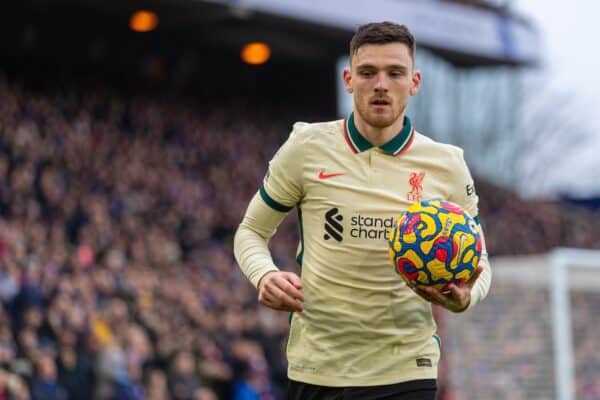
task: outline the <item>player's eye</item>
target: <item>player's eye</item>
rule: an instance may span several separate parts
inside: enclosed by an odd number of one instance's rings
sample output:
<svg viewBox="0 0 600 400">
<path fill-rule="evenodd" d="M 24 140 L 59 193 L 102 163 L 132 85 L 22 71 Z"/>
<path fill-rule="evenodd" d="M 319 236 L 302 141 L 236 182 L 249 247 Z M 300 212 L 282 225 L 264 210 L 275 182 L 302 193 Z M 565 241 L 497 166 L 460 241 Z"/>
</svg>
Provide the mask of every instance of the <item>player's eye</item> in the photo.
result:
<svg viewBox="0 0 600 400">
<path fill-rule="evenodd" d="M 370 70 L 363 70 L 359 72 L 360 75 L 364 77 L 370 77 L 374 75 L 374 72 Z"/>
</svg>

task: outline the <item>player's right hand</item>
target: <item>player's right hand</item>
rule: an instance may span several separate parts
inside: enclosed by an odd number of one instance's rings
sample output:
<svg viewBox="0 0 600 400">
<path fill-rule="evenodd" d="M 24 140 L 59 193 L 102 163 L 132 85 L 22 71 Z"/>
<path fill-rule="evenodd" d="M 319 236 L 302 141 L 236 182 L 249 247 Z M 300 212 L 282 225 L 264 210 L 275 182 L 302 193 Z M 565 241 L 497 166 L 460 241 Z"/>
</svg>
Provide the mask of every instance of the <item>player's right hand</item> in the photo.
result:
<svg viewBox="0 0 600 400">
<path fill-rule="evenodd" d="M 279 271 L 272 271 L 265 274 L 261 279 L 258 286 L 258 299 L 260 303 L 270 308 L 277 310 L 297 312 L 303 312 L 304 295 L 301 291 L 302 287 L 302 282 L 299 276 L 291 272 Z"/>
</svg>

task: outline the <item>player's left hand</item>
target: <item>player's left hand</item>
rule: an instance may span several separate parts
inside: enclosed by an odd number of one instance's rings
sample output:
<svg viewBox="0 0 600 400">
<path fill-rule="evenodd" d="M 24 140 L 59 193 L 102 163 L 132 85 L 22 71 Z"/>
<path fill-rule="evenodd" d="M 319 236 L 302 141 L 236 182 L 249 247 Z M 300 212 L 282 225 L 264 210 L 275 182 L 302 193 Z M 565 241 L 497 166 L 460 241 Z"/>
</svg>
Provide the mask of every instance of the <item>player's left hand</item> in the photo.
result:
<svg viewBox="0 0 600 400">
<path fill-rule="evenodd" d="M 470 303 L 471 297 L 471 290 L 477 279 L 483 270 L 479 265 L 476 269 L 473 275 L 469 280 L 458 285 L 451 283 L 448 286 L 448 291 L 443 293 L 435 288 L 426 286 L 416 286 L 413 290 L 420 296 L 431 303 L 436 304 L 453 312 L 458 313 L 466 310 Z"/>
</svg>

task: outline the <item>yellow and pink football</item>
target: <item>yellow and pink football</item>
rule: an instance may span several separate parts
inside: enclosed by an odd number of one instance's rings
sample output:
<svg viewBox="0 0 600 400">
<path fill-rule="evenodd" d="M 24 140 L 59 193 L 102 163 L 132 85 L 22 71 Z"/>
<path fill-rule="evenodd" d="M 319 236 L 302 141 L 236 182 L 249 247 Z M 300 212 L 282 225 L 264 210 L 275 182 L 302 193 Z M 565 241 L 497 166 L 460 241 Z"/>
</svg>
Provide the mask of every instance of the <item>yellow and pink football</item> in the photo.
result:
<svg viewBox="0 0 600 400">
<path fill-rule="evenodd" d="M 388 247 L 389 256 L 395 270 L 409 286 L 432 286 L 442 291 L 446 290 L 449 283 L 453 282 L 457 284 L 470 279 L 479 263 L 482 247 L 482 241 L 477 224 L 471 216 L 459 206 L 451 202 L 440 200 L 430 200 L 413 203 L 398 219 L 389 234 Z"/>
</svg>

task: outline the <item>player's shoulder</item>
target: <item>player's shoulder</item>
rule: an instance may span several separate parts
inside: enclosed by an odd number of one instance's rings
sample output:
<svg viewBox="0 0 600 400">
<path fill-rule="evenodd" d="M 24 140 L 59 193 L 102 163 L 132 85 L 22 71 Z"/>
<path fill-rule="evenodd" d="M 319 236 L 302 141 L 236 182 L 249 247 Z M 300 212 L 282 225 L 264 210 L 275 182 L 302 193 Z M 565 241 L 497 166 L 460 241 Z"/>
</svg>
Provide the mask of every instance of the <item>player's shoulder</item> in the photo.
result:
<svg viewBox="0 0 600 400">
<path fill-rule="evenodd" d="M 461 147 L 454 145 L 438 141 L 415 130 L 414 135 L 415 135 L 412 147 L 415 150 L 419 150 L 430 153 L 434 153 L 440 155 L 444 155 L 448 157 L 457 158 L 455 157 L 462 158 L 463 156 L 463 150 Z"/>
<path fill-rule="evenodd" d="M 321 142 L 326 141 L 335 136 L 335 134 L 343 130 L 343 120 L 332 120 L 334 121 L 316 122 L 309 123 L 307 122 L 298 122 L 294 123 L 291 135 L 297 141 L 303 144 L 306 144 L 314 142 L 318 143 Z"/>
</svg>

